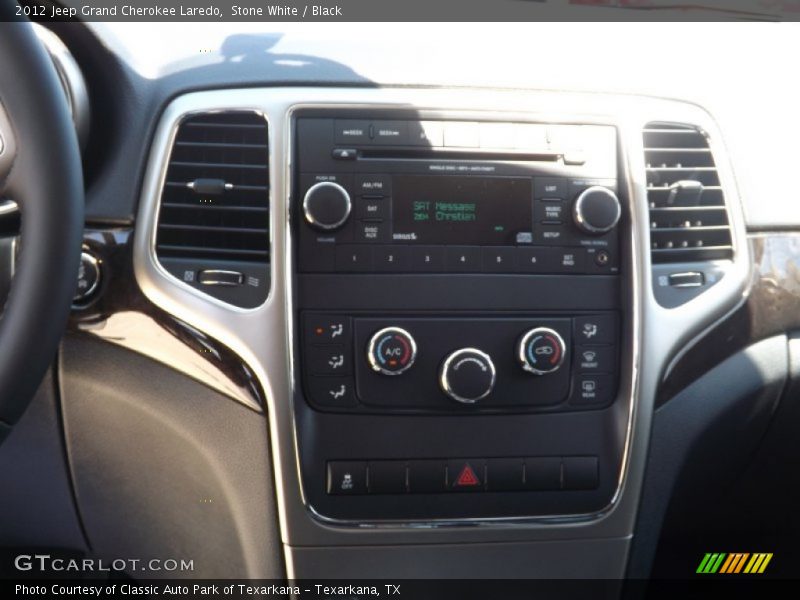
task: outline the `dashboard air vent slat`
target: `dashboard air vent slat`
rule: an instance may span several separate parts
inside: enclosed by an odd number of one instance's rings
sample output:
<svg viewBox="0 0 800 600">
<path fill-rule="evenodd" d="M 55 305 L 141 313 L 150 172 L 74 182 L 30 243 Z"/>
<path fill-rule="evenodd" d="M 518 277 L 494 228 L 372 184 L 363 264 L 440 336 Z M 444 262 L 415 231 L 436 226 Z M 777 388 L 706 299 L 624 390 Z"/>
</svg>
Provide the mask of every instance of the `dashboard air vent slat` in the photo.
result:
<svg viewBox="0 0 800 600">
<path fill-rule="evenodd" d="M 650 225 L 651 256 L 654 263 L 689 262 L 732 258 L 733 253 L 729 217 L 719 176 L 706 135 L 694 126 L 652 123 L 646 126 L 643 133 Z"/>
<path fill-rule="evenodd" d="M 161 199 L 157 234 L 156 251 L 160 257 L 201 259 L 269 263 L 269 207 L 268 131 L 266 121 L 255 112 L 233 112 L 194 115 L 184 120 L 179 126 L 173 146 Z"/>
</svg>

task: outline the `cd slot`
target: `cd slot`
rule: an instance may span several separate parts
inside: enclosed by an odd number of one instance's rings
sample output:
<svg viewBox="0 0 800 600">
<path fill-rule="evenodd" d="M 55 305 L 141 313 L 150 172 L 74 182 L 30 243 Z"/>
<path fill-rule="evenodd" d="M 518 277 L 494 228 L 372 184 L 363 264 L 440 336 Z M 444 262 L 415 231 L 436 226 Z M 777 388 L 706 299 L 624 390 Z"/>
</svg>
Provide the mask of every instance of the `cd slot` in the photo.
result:
<svg viewBox="0 0 800 600">
<path fill-rule="evenodd" d="M 548 162 L 556 162 L 564 155 L 557 153 L 541 153 L 519 152 L 511 150 L 506 151 L 470 149 L 459 150 L 455 149 L 413 148 L 366 148 L 358 151 L 358 160 L 378 159 L 383 160 L 441 160 L 478 161 L 490 160 L 495 161 Z"/>
</svg>

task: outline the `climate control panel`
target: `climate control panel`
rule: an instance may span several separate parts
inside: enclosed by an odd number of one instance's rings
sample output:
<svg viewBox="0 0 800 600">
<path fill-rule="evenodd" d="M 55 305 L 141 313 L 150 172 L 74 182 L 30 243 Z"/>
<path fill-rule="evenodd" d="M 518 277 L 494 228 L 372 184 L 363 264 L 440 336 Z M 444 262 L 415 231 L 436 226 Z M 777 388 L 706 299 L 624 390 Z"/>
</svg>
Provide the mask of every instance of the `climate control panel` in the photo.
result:
<svg viewBox="0 0 800 600">
<path fill-rule="evenodd" d="M 613 401 L 617 391 L 618 319 L 615 312 L 568 316 L 456 317 L 443 315 L 378 317 L 345 314 L 305 313 L 303 317 L 304 338 L 302 360 L 306 399 L 317 410 L 340 412 L 502 412 L 541 410 L 585 410 L 605 407 Z"/>
</svg>

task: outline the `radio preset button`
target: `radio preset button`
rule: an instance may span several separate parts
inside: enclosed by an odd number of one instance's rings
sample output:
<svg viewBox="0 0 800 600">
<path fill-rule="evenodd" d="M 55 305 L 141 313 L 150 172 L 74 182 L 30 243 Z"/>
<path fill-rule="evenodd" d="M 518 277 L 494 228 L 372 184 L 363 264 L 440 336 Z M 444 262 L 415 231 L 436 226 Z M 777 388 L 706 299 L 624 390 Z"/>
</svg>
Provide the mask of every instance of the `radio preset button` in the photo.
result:
<svg viewBox="0 0 800 600">
<path fill-rule="evenodd" d="M 439 381 L 442 391 L 452 399 L 465 404 L 472 404 L 488 396 L 494 388 L 496 377 L 496 372 L 494 364 L 490 356 L 479 349 L 471 348 L 462 348 L 451 353 L 443 362 L 439 374 Z"/>
<path fill-rule="evenodd" d="M 541 273 L 546 272 L 547 268 L 546 260 L 547 254 L 547 249 L 532 247 L 516 248 L 517 257 L 516 266 L 517 271 L 525 273 Z"/>
<path fill-rule="evenodd" d="M 564 340 L 559 333 L 552 329 L 545 327 L 539 327 L 531 330 L 524 334 L 518 343 L 517 356 L 523 370 L 536 375 L 545 375 L 557 371 L 564 362 L 566 351 Z"/>
<path fill-rule="evenodd" d="M 450 246 L 445 248 L 446 265 L 447 271 L 476 272 L 481 271 L 481 248 L 477 246 Z"/>
<path fill-rule="evenodd" d="M 411 270 L 417 272 L 443 272 L 445 269 L 445 248 L 442 246 L 417 246 L 411 248 Z"/>
<path fill-rule="evenodd" d="M 514 271 L 516 267 L 517 249 L 513 247 L 483 247 L 482 264 L 484 272 L 508 273 Z"/>
<path fill-rule="evenodd" d="M 361 245 L 343 245 L 336 247 L 336 266 L 337 270 L 348 272 L 363 272 L 372 270 L 373 266 L 372 247 Z"/>
<path fill-rule="evenodd" d="M 373 250 L 375 269 L 380 272 L 403 272 L 411 270 L 411 249 L 407 246 L 376 246 Z"/>
<path fill-rule="evenodd" d="M 409 332 L 399 327 L 389 327 L 380 330 L 373 335 L 368 344 L 367 353 L 368 362 L 373 370 L 384 375 L 394 376 L 402 374 L 412 366 L 416 360 L 417 350 L 416 342 Z"/>
</svg>

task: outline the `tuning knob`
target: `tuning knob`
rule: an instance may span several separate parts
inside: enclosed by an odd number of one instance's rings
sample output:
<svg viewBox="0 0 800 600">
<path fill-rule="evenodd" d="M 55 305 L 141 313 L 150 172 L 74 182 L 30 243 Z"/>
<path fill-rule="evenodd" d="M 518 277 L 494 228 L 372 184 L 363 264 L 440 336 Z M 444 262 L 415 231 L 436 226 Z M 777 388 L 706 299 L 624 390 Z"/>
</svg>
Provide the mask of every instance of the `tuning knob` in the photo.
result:
<svg viewBox="0 0 800 600">
<path fill-rule="evenodd" d="M 538 375 L 545 375 L 556 371 L 562 365 L 565 355 L 565 343 L 560 334 L 552 329 L 544 327 L 532 329 L 522 336 L 518 342 L 517 351 L 518 360 L 525 371 Z"/>
<path fill-rule="evenodd" d="M 491 356 L 477 349 L 471 348 L 462 348 L 451 353 L 444 361 L 440 369 L 439 380 L 441 389 L 452 399 L 465 404 L 472 404 L 488 396 L 494 388 L 496 376 L 496 371 Z"/>
<path fill-rule="evenodd" d="M 315 228 L 328 231 L 338 229 L 347 221 L 351 211 L 351 200 L 347 191 L 337 183 L 327 181 L 316 183 L 306 193 L 303 203 L 303 210 L 306 221 Z"/>
<path fill-rule="evenodd" d="M 582 191 L 575 201 L 573 209 L 573 217 L 577 226 L 586 233 L 593 235 L 600 235 L 606 233 L 615 227 L 621 217 L 621 206 L 618 198 L 614 192 L 607 188 L 599 186 L 594 186 Z"/>
</svg>

